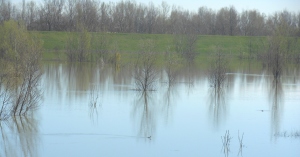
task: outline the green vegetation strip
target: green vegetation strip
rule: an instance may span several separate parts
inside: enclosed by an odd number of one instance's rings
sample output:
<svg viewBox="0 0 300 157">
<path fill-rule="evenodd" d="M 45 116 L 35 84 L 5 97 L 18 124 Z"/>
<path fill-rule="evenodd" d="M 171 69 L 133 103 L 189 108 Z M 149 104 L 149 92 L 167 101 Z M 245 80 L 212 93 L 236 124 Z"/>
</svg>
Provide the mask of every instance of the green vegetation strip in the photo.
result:
<svg viewBox="0 0 300 157">
<path fill-rule="evenodd" d="M 140 42 L 145 39 L 149 39 L 154 41 L 155 45 L 155 51 L 163 53 L 168 50 L 173 52 L 175 51 L 174 44 L 174 36 L 169 34 L 147 34 L 125 33 L 91 33 L 92 37 L 91 49 L 95 49 L 104 39 L 108 43 L 107 48 L 108 51 L 112 50 L 117 51 L 121 53 L 123 57 L 128 54 L 140 51 Z M 198 36 L 195 50 L 197 54 L 208 55 L 215 52 L 217 46 L 221 48 L 223 52 L 228 54 L 235 55 L 247 56 L 251 53 L 259 53 L 263 51 L 267 42 L 267 37 L 259 37 L 237 36 Z M 40 36 L 44 43 L 44 60 L 65 59 L 65 55 L 64 55 L 67 39 L 68 41 L 69 32 L 47 32 L 41 31 Z M 298 40 L 298 46 L 300 43 L 300 41 Z"/>
</svg>

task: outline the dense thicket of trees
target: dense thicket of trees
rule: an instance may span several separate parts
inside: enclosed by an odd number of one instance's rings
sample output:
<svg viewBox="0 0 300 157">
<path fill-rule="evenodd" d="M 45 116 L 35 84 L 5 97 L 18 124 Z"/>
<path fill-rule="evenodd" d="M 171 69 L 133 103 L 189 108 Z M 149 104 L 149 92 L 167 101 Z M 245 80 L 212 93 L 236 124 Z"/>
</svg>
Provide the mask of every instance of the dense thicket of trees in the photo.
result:
<svg viewBox="0 0 300 157">
<path fill-rule="evenodd" d="M 23 25 L 19 25 L 16 21 L 6 21 L 0 25 L 0 69 L 1 67 L 0 76 L 0 121 L 8 118 L 11 116 L 19 116 L 26 115 L 30 111 L 38 107 L 40 98 L 41 100 L 40 80 L 42 72 L 40 68 L 40 64 L 42 52 L 42 43 L 37 34 L 33 32 L 29 33 Z"/>
<path fill-rule="evenodd" d="M 192 32 L 196 34 L 207 35 L 233 35 L 260 36 L 271 35 L 278 26 L 284 24 L 288 26 L 289 35 L 296 36 L 300 36 L 300 12 L 294 13 L 285 10 L 273 13 L 272 15 L 267 15 L 256 10 L 247 10 L 239 12 L 232 6 L 222 8 L 216 11 L 205 7 L 200 7 L 197 12 L 192 12 L 175 6 L 171 6 L 165 2 L 157 6 L 152 3 L 146 4 L 139 4 L 133 1 L 121 1 L 116 3 L 110 2 L 101 2 L 94 0 L 43 0 L 42 4 L 34 1 L 24 1 L 20 4 L 12 4 L 10 0 L 0 0 L 0 23 L 12 19 L 24 22 L 28 30 L 53 31 L 76 31 L 76 24 L 83 23 L 85 27 L 89 31 L 118 32 L 135 33 L 166 33 L 175 34 L 187 32 Z"/>
</svg>

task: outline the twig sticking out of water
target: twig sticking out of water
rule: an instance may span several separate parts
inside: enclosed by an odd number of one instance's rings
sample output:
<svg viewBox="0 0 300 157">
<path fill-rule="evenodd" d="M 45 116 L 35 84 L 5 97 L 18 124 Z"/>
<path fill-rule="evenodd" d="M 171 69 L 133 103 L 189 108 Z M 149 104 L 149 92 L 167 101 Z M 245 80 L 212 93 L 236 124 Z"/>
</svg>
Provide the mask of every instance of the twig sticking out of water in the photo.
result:
<svg viewBox="0 0 300 157">
<path fill-rule="evenodd" d="M 222 150 L 226 157 L 228 156 L 228 152 L 230 152 L 230 142 L 232 138 L 231 136 L 230 138 L 229 130 L 226 130 L 225 135 L 223 136 L 221 136 L 221 138 L 223 145 Z"/>
<path fill-rule="evenodd" d="M 98 103 L 99 93 L 98 95 L 99 91 L 99 90 L 96 86 L 92 86 L 90 90 L 91 90 L 90 96 L 89 107 L 90 110 L 89 115 L 92 120 L 97 119 L 98 119 L 98 111 L 97 106 L 99 105 Z"/>
<path fill-rule="evenodd" d="M 97 106 L 98 99 L 99 95 L 98 97 L 98 91 L 97 87 L 93 86 L 91 88 L 90 99 L 90 103 L 89 104 L 91 108 L 96 108 Z"/>
<path fill-rule="evenodd" d="M 240 138 L 239 134 L 239 130 L 238 132 L 239 146 L 240 146 L 239 149 L 238 156 L 241 155 L 242 157 L 242 150 L 244 146 L 243 142 L 243 138 L 244 132 Z"/>
<path fill-rule="evenodd" d="M 300 138 L 300 131 L 296 131 L 288 133 L 289 132 L 286 131 L 282 132 L 278 132 L 273 135 L 277 137 L 282 137 L 286 138 L 289 137 Z"/>
</svg>

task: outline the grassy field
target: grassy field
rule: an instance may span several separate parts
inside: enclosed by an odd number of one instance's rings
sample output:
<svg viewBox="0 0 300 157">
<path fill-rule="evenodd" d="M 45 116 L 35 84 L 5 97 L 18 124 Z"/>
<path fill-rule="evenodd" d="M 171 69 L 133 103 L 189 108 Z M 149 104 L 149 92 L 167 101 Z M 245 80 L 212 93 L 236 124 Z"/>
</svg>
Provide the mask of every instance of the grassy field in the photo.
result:
<svg viewBox="0 0 300 157">
<path fill-rule="evenodd" d="M 169 34 L 146 34 L 124 33 L 91 33 L 92 39 L 92 44 L 91 48 L 94 49 L 98 46 L 101 40 L 105 40 L 108 44 L 107 45 L 107 50 L 115 50 L 119 52 L 124 56 L 133 52 L 140 52 L 140 44 L 142 40 L 146 39 L 150 39 L 154 41 L 155 45 L 155 52 L 164 52 L 169 49 L 171 51 L 175 51 L 174 46 L 174 36 Z M 267 37 L 258 37 L 236 36 L 199 36 L 196 45 L 196 51 L 198 55 L 207 55 L 216 52 L 216 46 L 220 47 L 224 53 L 240 56 L 249 56 L 251 47 L 252 53 L 259 53 L 263 51 L 267 42 Z M 44 43 L 44 60 L 66 59 L 65 58 L 64 52 L 69 33 L 67 32 L 50 32 L 40 32 L 40 36 Z M 298 40 L 298 45 L 300 45 L 300 41 Z"/>
</svg>

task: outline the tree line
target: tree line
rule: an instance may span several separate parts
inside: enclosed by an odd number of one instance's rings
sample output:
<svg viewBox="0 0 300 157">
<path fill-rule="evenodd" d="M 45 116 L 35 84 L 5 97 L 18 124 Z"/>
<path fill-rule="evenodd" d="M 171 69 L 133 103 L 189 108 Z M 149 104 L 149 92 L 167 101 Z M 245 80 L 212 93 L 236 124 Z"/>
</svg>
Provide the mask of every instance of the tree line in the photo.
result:
<svg viewBox="0 0 300 157">
<path fill-rule="evenodd" d="M 218 10 L 214 10 L 206 7 L 199 7 L 198 12 L 193 12 L 174 5 L 172 6 L 163 1 L 160 5 L 155 5 L 151 2 L 148 4 L 138 3 L 129 0 L 116 2 L 101 2 L 94 0 L 44 0 L 40 3 L 33 1 L 24 1 L 18 5 L 14 4 L 9 0 L 1 0 L 0 5 L 0 23 L 10 20 L 23 21 L 28 30 L 49 31 L 76 31 L 76 25 L 83 24 L 88 31 L 99 32 L 137 33 L 174 34 L 182 34 L 191 33 L 201 35 L 223 35 L 264 36 L 271 35 L 277 27 L 283 24 L 287 26 L 289 36 L 300 36 L 300 12 L 295 13 L 284 10 L 267 15 L 257 10 L 245 10 L 239 13 L 234 6 L 224 7 Z"/>
</svg>

